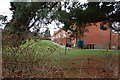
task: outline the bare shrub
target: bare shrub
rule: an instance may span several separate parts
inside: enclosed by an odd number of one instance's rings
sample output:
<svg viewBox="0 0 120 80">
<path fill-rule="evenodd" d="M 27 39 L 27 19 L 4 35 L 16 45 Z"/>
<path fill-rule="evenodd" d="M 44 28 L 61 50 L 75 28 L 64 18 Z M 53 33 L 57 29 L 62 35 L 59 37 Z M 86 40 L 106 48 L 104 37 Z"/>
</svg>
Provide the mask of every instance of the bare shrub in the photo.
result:
<svg viewBox="0 0 120 80">
<path fill-rule="evenodd" d="M 53 54 L 56 48 L 54 47 L 48 46 L 50 47 L 47 47 L 43 46 L 47 44 L 42 43 L 42 44 L 38 42 L 34 42 L 33 40 L 30 41 L 25 41 L 27 42 L 23 45 L 22 45 L 19 47 L 13 48 L 15 47 L 8 47 L 4 49 L 3 50 L 3 55 L 2 53 L 3 61 L 3 77 L 19 77 L 23 78 L 27 77 L 25 78 L 32 77 L 48 77 L 48 76 L 50 77 L 53 73 L 50 71 L 52 70 L 56 67 L 58 66 L 55 66 L 52 57 L 51 59 L 52 52 Z M 35 47 L 39 45 L 41 47 Z"/>
<path fill-rule="evenodd" d="M 107 53 L 105 55 L 105 64 L 104 69 L 107 71 L 105 72 L 112 73 L 111 75 L 107 75 L 105 76 L 112 77 L 110 76 L 117 77 L 118 77 L 118 51 L 115 51 L 117 52 L 113 54 Z"/>
</svg>

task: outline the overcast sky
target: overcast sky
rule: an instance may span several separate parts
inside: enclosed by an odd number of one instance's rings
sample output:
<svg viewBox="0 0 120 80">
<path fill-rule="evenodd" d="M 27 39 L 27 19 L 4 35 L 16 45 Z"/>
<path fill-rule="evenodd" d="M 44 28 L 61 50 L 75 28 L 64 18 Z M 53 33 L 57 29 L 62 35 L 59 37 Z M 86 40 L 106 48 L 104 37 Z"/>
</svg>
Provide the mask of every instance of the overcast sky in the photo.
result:
<svg viewBox="0 0 120 80">
<path fill-rule="evenodd" d="M 9 9 L 10 7 L 10 0 L 0 0 L 0 7 L 1 5 L 0 10 L 0 15 L 7 15 L 9 20 L 11 19 L 12 13 Z"/>
</svg>

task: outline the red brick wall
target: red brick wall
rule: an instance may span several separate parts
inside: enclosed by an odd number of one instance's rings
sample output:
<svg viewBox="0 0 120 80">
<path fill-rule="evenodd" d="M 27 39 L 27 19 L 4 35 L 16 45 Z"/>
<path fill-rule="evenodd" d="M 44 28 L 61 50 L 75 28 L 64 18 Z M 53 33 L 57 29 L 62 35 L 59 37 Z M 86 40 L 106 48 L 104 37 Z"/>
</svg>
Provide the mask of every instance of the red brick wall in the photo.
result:
<svg viewBox="0 0 120 80">
<path fill-rule="evenodd" d="M 112 41 L 111 45 L 113 45 L 111 47 L 115 49 L 119 48 L 120 50 L 120 44 L 118 40 L 119 36 L 117 33 L 112 33 L 112 39 L 111 43 Z"/>
<path fill-rule="evenodd" d="M 52 41 L 61 45 L 65 45 L 65 40 L 67 39 L 63 38 L 56 38 Z"/>
<path fill-rule="evenodd" d="M 85 35 L 85 37 L 83 39 L 86 44 L 107 44 L 105 45 L 109 44 L 110 38 L 110 29 L 105 31 L 104 31 L 99 28 L 100 24 L 101 23 L 97 23 L 97 26 L 92 25 L 94 26 L 89 26 L 87 27 L 89 31 L 90 32 L 86 32 Z"/>
<path fill-rule="evenodd" d="M 120 45 L 120 44 L 117 43 L 119 43 L 118 40 L 118 34 L 116 33 L 112 33 L 112 45 L 116 46 L 115 45 L 117 46 Z"/>
<path fill-rule="evenodd" d="M 81 38 L 83 39 L 85 44 L 93 44 L 101 46 L 101 49 L 103 47 L 104 48 L 108 48 L 109 47 L 110 37 L 110 29 L 109 29 L 105 31 L 102 30 L 98 27 L 100 27 L 100 23 L 97 23 L 97 26 L 91 25 L 93 26 L 88 26 L 87 28 L 89 32 L 87 32 L 85 33 L 85 37 Z M 113 46 L 117 46 L 118 44 L 118 34 L 114 33 L 112 33 L 111 38 L 111 48 Z"/>
<path fill-rule="evenodd" d="M 98 27 L 100 27 L 100 23 L 95 24 L 98 26 L 91 25 L 93 26 L 88 26 L 87 28 L 89 32 L 85 32 L 84 36 L 85 34 L 85 37 L 81 38 L 79 34 L 78 39 L 80 39 L 84 40 L 84 44 L 94 44 L 98 46 L 97 48 L 109 48 L 110 36 L 110 29 L 109 29 L 105 31 L 102 30 Z M 54 40 L 55 42 L 59 44 L 64 45 L 66 44 L 66 40 L 65 37 L 63 37 L 64 34 L 68 36 L 71 34 L 65 34 L 65 31 L 61 30 L 63 31 L 61 31 L 57 34 L 56 35 L 56 36 L 60 35 L 60 37 L 56 37 Z M 118 35 L 114 33 L 112 33 L 112 38 L 111 42 L 113 42 L 111 44 L 115 46 L 119 45 L 118 44 Z M 72 44 L 76 44 L 76 40 L 77 39 L 73 40 L 73 43 L 71 40 L 71 44 L 74 43 Z"/>
</svg>

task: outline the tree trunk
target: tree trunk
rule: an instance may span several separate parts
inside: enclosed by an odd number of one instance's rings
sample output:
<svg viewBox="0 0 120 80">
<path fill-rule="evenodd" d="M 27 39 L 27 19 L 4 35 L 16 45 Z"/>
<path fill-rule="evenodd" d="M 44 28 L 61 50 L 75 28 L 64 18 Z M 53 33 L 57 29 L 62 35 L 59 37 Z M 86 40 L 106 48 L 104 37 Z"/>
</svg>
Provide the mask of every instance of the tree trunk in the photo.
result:
<svg viewBox="0 0 120 80">
<path fill-rule="evenodd" d="M 118 51 L 120 48 L 120 33 L 118 33 Z"/>
<path fill-rule="evenodd" d="M 109 49 L 111 49 L 111 45 L 112 37 L 112 29 L 110 29 L 110 38 L 109 45 Z"/>
</svg>

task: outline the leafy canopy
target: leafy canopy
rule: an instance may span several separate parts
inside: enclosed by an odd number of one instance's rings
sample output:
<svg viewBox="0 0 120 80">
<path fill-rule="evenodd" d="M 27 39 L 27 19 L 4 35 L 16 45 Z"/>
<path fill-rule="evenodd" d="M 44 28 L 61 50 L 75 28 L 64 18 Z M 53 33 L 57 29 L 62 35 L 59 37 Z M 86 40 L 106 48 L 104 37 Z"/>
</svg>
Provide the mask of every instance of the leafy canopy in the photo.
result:
<svg viewBox="0 0 120 80">
<path fill-rule="evenodd" d="M 65 24 L 64 30 L 66 30 L 66 31 L 71 28 L 69 27 L 72 25 L 76 25 L 78 27 L 84 27 L 88 25 L 90 25 L 90 23 L 94 23 L 104 21 L 111 21 L 109 22 L 119 21 L 118 17 L 117 19 L 116 17 L 120 16 L 119 13 L 113 13 L 114 10 L 115 12 L 115 4 L 116 6 L 117 2 L 90 2 L 83 4 L 82 4 L 79 2 L 72 2 L 74 3 L 68 2 L 63 2 L 63 4 L 61 4 L 61 2 L 28 2 L 11 2 L 11 6 L 10 10 L 13 11 L 13 17 L 11 21 L 10 23 L 9 21 L 9 25 L 13 25 L 12 26 L 15 30 L 29 30 L 29 29 L 37 24 L 41 23 L 48 24 L 54 20 L 57 20 Z M 21 28 L 21 26 L 25 26 Z"/>
</svg>

